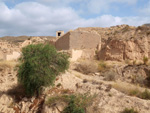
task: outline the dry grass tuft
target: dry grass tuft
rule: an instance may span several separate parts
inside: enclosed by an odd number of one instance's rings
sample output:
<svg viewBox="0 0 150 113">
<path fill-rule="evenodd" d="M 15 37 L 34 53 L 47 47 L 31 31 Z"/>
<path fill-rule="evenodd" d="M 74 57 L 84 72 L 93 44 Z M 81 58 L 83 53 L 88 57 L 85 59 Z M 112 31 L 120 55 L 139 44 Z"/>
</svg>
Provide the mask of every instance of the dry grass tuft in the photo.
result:
<svg viewBox="0 0 150 113">
<path fill-rule="evenodd" d="M 129 95 L 134 91 L 136 90 L 137 91 L 138 89 L 138 93 L 140 90 L 142 92 L 139 86 L 132 85 L 127 83 L 121 82 L 117 82 L 115 83 L 111 86 L 117 90 Z"/>
<path fill-rule="evenodd" d="M 131 84 L 123 83 L 116 83 L 112 85 L 113 87 L 114 88 L 126 94 L 131 96 L 135 96 L 141 98 L 141 99 L 145 99 L 149 100 L 150 98 L 150 91 L 149 91 L 146 89 L 142 89 L 141 87 L 132 85 Z"/>
<path fill-rule="evenodd" d="M 77 65 L 76 70 L 84 74 L 90 74 L 94 73 L 98 71 L 98 67 L 97 63 L 93 62 L 95 61 L 86 60 L 82 60 L 84 61 L 79 61 L 81 62 Z"/>
<path fill-rule="evenodd" d="M 12 68 L 16 66 L 17 64 L 17 62 L 15 61 L 6 61 L 2 60 L 4 61 L 0 61 L 0 68 L 4 68 L 7 67 L 8 68 Z"/>
<path fill-rule="evenodd" d="M 113 71 L 107 71 L 102 75 L 104 76 L 104 80 L 109 81 L 115 81 L 116 79 L 117 73 L 116 73 Z"/>
<path fill-rule="evenodd" d="M 98 70 L 99 72 L 103 72 L 108 70 L 112 67 L 109 65 L 104 61 L 100 61 L 98 65 Z"/>
</svg>

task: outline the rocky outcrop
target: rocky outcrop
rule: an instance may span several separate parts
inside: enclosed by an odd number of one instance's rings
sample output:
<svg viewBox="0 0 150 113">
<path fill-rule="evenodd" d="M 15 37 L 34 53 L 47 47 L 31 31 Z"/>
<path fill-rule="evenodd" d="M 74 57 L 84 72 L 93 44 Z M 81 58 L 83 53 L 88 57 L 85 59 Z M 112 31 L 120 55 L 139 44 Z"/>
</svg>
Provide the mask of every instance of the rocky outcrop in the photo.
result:
<svg viewBox="0 0 150 113">
<path fill-rule="evenodd" d="M 112 39 L 108 40 L 106 44 L 103 46 L 98 55 L 99 57 L 99 59 L 108 60 L 119 60 L 117 61 L 128 60 L 126 59 L 131 60 L 142 60 L 144 56 L 147 57 L 149 56 L 149 45 L 147 37 L 142 37 L 144 38 L 129 40 L 124 40 Z"/>
<path fill-rule="evenodd" d="M 29 38 L 29 39 L 24 41 L 21 45 L 21 49 L 22 48 L 28 45 L 33 44 L 45 43 L 48 39 L 46 38 L 34 37 L 33 37 Z"/>
<path fill-rule="evenodd" d="M 150 54 L 150 45 L 149 47 L 150 41 L 150 27 L 146 25 L 141 26 L 137 27 L 134 27 L 126 25 L 121 25 L 119 26 L 115 26 L 108 28 L 79 28 L 76 30 L 91 32 L 96 32 L 100 35 L 102 40 L 101 43 L 101 48 L 98 53 L 98 56 L 100 60 L 113 60 L 122 61 L 127 59 L 130 60 L 142 60 L 144 56 L 149 58 Z"/>
<path fill-rule="evenodd" d="M 19 45 L 14 44 L 6 41 L 0 40 L 0 60 L 16 60 L 18 57 L 20 53 L 20 49 Z"/>
</svg>

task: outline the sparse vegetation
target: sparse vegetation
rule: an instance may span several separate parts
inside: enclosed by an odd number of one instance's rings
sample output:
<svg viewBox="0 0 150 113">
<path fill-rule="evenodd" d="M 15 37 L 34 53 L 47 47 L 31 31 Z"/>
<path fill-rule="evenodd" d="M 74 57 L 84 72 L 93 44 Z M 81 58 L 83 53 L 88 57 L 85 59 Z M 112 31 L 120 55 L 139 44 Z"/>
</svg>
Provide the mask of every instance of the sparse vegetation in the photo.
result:
<svg viewBox="0 0 150 113">
<path fill-rule="evenodd" d="M 132 108 L 128 109 L 129 108 L 125 108 L 121 113 L 139 113 L 137 111 Z"/>
<path fill-rule="evenodd" d="M 42 44 L 39 44 L 35 45 L 29 45 L 26 47 L 22 49 L 22 56 L 20 59 L 20 64 L 18 67 L 18 81 L 25 89 L 26 94 L 29 96 L 37 95 L 38 96 L 40 94 L 41 90 L 42 87 L 45 86 L 53 85 L 53 83 L 57 75 L 59 75 L 60 72 L 64 72 L 69 66 L 68 56 L 67 55 L 62 53 L 58 53 L 54 47 L 50 45 L 46 44 L 47 45 Z"/>
<path fill-rule="evenodd" d="M 79 94 L 65 95 L 60 95 L 52 97 L 50 97 L 46 103 L 46 105 L 51 106 L 56 105 L 56 103 L 64 102 L 68 104 L 67 105 L 62 112 L 63 113 L 85 113 L 86 107 L 87 107 L 93 103 L 93 99 L 97 96 L 95 95 L 90 95 L 87 93 L 83 94 Z"/>
<path fill-rule="evenodd" d="M 141 91 L 137 89 L 135 89 L 131 91 L 130 94 L 131 96 L 135 96 L 141 98 L 141 99 L 145 99 L 149 100 L 150 98 L 150 93 L 146 88 L 144 92 Z"/>
<path fill-rule="evenodd" d="M 144 55 L 143 60 L 144 65 L 147 65 L 149 59 L 147 59 L 149 58 L 145 56 Z"/>
<path fill-rule="evenodd" d="M 49 106 L 52 106 L 58 103 L 57 102 L 59 103 L 60 102 L 67 102 L 68 104 L 69 100 L 69 96 L 67 95 L 59 95 L 51 97 L 48 99 L 48 102 L 47 100 L 45 104 Z"/>
<path fill-rule="evenodd" d="M 70 98 L 70 100 L 67 107 L 63 110 L 63 113 L 85 113 L 86 107 L 87 107 L 93 103 L 93 99 L 97 96 L 95 95 L 90 95 L 87 93 L 85 94 L 71 95 Z"/>
<path fill-rule="evenodd" d="M 115 81 L 116 79 L 116 75 L 118 74 L 113 71 L 107 71 L 109 72 L 105 72 L 104 75 L 103 75 L 105 80 L 108 81 Z"/>
<path fill-rule="evenodd" d="M 130 85 L 125 84 L 127 85 L 125 86 L 126 85 L 122 83 L 122 85 L 118 83 L 119 84 L 114 84 L 113 87 L 118 90 L 128 95 L 133 96 L 140 97 L 138 98 L 144 99 L 148 99 L 149 101 L 150 97 L 150 93 L 146 88 L 145 91 L 139 89 L 141 88 L 137 87 L 134 87 Z"/>
<path fill-rule="evenodd" d="M 137 88 L 132 90 L 129 92 L 129 95 L 134 96 L 136 96 L 140 94 L 142 92 Z"/>
<path fill-rule="evenodd" d="M 77 65 L 76 70 L 84 74 L 89 74 L 97 72 L 98 67 L 96 63 L 93 61 L 88 60 L 84 60 L 80 62 L 81 63 Z"/>
<path fill-rule="evenodd" d="M 104 61 L 100 61 L 98 67 L 98 71 L 101 71 L 99 72 L 104 71 L 110 68 L 108 66 Z"/>
<path fill-rule="evenodd" d="M 146 81 L 144 77 L 142 75 L 138 74 L 136 75 L 132 75 L 132 82 L 141 86 L 144 86 L 145 85 L 145 81 Z"/>
<path fill-rule="evenodd" d="M 148 99 L 149 101 L 150 97 L 150 93 L 147 89 L 138 96 L 143 99 Z"/>
</svg>

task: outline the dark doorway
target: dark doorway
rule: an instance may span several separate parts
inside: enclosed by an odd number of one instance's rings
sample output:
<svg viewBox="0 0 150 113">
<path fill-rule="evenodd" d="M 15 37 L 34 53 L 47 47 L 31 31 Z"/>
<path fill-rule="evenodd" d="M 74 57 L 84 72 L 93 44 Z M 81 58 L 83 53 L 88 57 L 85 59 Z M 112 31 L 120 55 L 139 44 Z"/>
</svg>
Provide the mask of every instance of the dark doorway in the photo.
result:
<svg viewBox="0 0 150 113">
<path fill-rule="evenodd" d="M 61 36 L 61 32 L 58 32 L 58 36 Z"/>
</svg>

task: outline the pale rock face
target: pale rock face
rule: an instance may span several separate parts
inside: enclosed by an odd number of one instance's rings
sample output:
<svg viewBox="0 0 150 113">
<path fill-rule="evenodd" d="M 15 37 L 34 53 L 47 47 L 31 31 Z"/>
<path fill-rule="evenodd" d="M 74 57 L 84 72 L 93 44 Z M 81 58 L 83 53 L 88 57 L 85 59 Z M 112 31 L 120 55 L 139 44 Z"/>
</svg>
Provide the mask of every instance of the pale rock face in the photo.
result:
<svg viewBox="0 0 150 113">
<path fill-rule="evenodd" d="M 150 45 L 149 47 L 150 41 L 150 27 L 148 26 L 144 26 L 134 27 L 126 25 L 118 25 L 120 26 L 115 26 L 108 28 L 98 28 L 94 27 L 84 28 L 78 28 L 77 30 L 81 31 L 92 32 L 97 32 L 101 38 L 101 40 L 100 45 L 101 45 L 100 49 L 98 53 L 98 56 L 100 60 L 105 60 L 122 61 L 127 59 L 130 60 L 142 60 L 144 56 L 149 57 L 150 55 Z"/>
<path fill-rule="evenodd" d="M 99 59 L 107 60 L 111 60 L 122 61 L 127 59 L 130 60 L 142 60 L 144 56 L 148 57 L 149 47 L 148 48 L 149 44 L 148 43 L 147 38 L 143 38 L 141 39 L 132 41 L 131 39 L 131 41 L 127 41 L 117 40 L 114 39 L 107 43 L 105 47 L 103 47 L 99 53 Z"/>
<path fill-rule="evenodd" d="M 31 39 L 27 40 L 26 40 L 21 44 L 21 48 L 22 48 L 28 45 L 33 44 L 43 43 L 48 39 L 44 38 L 43 39 L 39 37 L 31 37 Z"/>
</svg>

